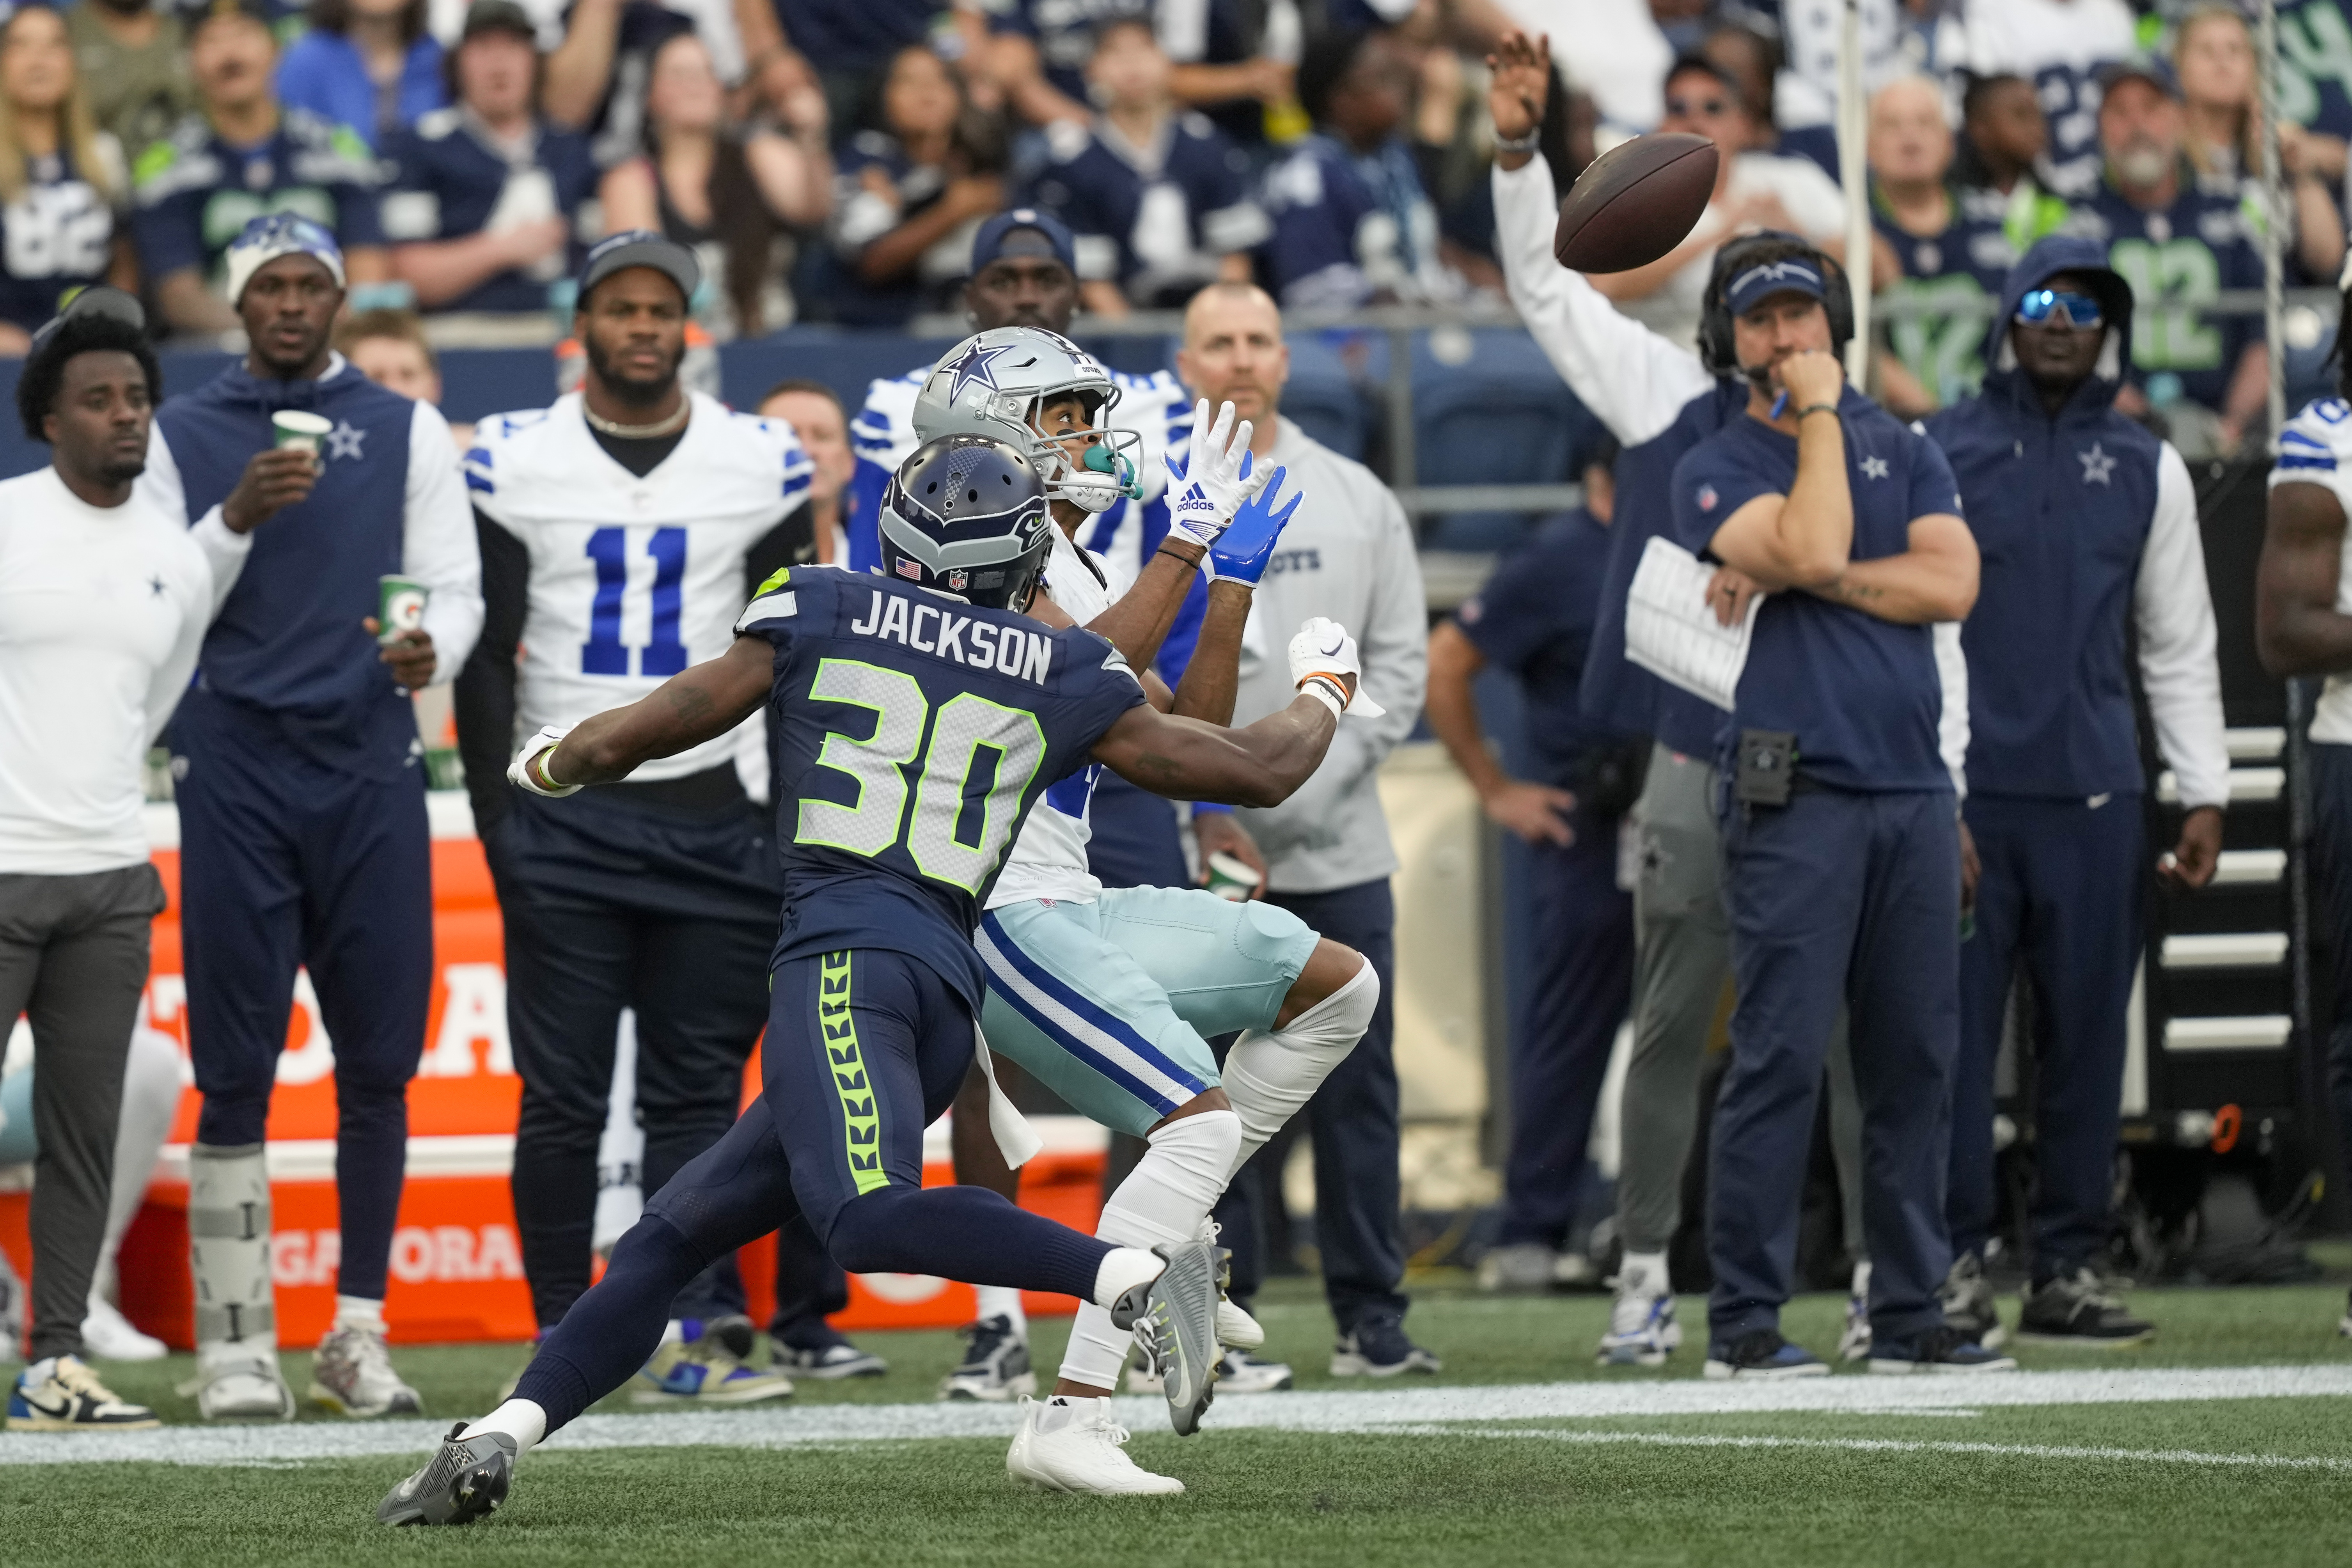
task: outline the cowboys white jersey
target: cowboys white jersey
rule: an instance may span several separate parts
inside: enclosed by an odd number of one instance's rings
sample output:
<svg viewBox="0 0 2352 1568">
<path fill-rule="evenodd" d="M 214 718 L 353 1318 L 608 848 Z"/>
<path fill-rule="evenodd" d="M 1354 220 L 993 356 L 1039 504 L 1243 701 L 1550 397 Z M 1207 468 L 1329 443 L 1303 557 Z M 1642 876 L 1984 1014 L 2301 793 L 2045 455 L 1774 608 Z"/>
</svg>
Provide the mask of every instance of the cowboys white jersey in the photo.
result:
<svg viewBox="0 0 2352 1568">
<path fill-rule="evenodd" d="M 992 910 L 1020 901 L 1042 899 L 1089 903 L 1100 896 L 1103 887 L 1088 869 L 1087 846 L 1090 839 L 1089 802 L 1103 764 L 1092 763 L 1047 788 L 1029 815 L 1012 847 L 985 907 Z M 1092 621 L 1123 595 L 1129 584 L 1103 557 L 1075 543 L 1055 525 L 1045 575 L 1045 591 L 1057 606 L 1081 626 Z"/>
<path fill-rule="evenodd" d="M 2352 516 L 2352 405 L 2337 396 L 2313 401 L 2289 421 L 2280 435 L 2277 459 L 2269 478 L 2270 486 L 2298 482 L 2317 484 L 2333 491 L 2348 516 Z M 2328 674 L 2309 730 L 2311 740 L 2339 744 L 2352 743 L 2352 674 Z M 2347 528 L 2339 559 L 2339 574 L 2335 606 L 2338 613 L 2352 614 L 2352 530 Z"/>
<path fill-rule="evenodd" d="M 745 602 L 745 556 L 805 495 L 812 468 L 789 424 L 735 414 L 708 395 L 692 393 L 689 423 L 676 449 L 642 479 L 614 459 L 593 438 L 576 392 L 544 409 L 494 416 L 478 423 L 465 468 L 474 507 L 528 548 L 530 570 L 517 691 L 518 732 L 570 724 L 643 697 L 682 669 L 725 654 Z M 679 778 L 734 762 L 740 743 L 732 733 L 639 768 L 632 776 L 642 783 Z"/>
</svg>

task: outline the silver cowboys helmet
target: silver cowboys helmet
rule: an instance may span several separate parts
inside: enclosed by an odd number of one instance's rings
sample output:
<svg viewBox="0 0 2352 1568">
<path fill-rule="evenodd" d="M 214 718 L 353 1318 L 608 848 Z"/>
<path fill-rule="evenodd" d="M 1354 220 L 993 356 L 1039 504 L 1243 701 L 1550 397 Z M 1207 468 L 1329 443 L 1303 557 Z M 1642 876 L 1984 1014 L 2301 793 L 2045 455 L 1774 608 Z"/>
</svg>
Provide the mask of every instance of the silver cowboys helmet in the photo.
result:
<svg viewBox="0 0 2352 1568">
<path fill-rule="evenodd" d="M 1108 370 L 1073 342 L 1045 329 L 1015 326 L 990 329 L 967 339 L 946 356 L 923 384 L 913 411 L 913 426 L 919 442 L 959 434 L 982 435 L 1011 445 L 1029 457 L 1043 481 L 1045 495 L 1097 514 L 1141 493 L 1139 432 L 1108 430 L 1108 415 L 1121 395 Z M 1088 431 L 1054 440 L 1039 435 L 1036 426 L 1047 401 L 1074 394 L 1085 402 Z"/>
</svg>

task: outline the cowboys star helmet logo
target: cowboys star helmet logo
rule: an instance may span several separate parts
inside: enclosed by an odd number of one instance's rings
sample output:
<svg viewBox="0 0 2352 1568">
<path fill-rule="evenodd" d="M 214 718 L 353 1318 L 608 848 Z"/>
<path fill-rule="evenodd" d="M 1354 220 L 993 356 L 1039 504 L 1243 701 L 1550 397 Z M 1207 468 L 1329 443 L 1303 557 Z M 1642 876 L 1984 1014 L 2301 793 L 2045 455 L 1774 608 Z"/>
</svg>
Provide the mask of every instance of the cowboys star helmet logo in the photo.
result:
<svg viewBox="0 0 2352 1568">
<path fill-rule="evenodd" d="M 974 340 L 959 358 L 940 368 L 950 372 L 953 378 L 950 394 L 950 402 L 960 401 L 969 385 L 978 384 L 992 391 L 999 387 L 993 370 L 995 363 L 1013 352 L 1011 344 L 984 345 Z"/>
</svg>

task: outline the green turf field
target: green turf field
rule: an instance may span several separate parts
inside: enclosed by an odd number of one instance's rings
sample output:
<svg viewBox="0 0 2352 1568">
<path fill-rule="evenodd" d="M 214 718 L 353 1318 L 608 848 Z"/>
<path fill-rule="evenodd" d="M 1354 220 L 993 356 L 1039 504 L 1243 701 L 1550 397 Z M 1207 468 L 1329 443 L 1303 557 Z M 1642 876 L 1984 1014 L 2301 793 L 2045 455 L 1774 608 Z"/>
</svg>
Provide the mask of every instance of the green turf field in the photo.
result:
<svg viewBox="0 0 2352 1568">
<path fill-rule="evenodd" d="M 0 1436 L 0 1563 L 16 1565 L 497 1563 L 551 1564 L 923 1563 L 1685 1563 L 1730 1565 L 2105 1563 L 2342 1564 L 2352 1549 L 2352 1342 L 2336 1337 L 2343 1285 L 2259 1290 L 2137 1291 L 2132 1301 L 2161 1327 L 2156 1345 L 2126 1353 L 2021 1352 L 2028 1375 L 1983 1379 L 1840 1377 L 1766 1386 L 1699 1383 L 1696 1345 L 1663 1373 L 1601 1377 L 1589 1358 L 1607 1310 L 1599 1297 L 1486 1300 L 1442 1278 L 1419 1288 L 1412 1330 L 1447 1360 L 1444 1376 L 1374 1385 L 1328 1377 L 1328 1324 L 1313 1295 L 1293 1283 L 1261 1302 L 1273 1352 L 1298 1366 L 1298 1393 L 1222 1401 L 1200 1438 L 1173 1438 L 1152 1401 L 1129 1405 L 1138 1460 L 1186 1479 L 1186 1497 L 1134 1500 L 1049 1497 L 1015 1489 L 1001 1469 L 1007 1412 L 929 1401 L 957 1345 L 948 1334 L 865 1335 L 894 1364 L 885 1379 L 803 1386 L 795 1400 L 745 1412 L 677 1415 L 615 1398 L 523 1464 L 507 1510 L 467 1531 L 385 1531 L 372 1522 L 375 1500 L 422 1459 L 434 1434 L 426 1423 L 355 1424 L 321 1416 L 299 1426 L 68 1438 Z M 441 1422 L 480 1411 L 520 1358 L 516 1347 L 406 1348 L 399 1362 Z M 172 1389 L 188 1363 L 105 1369 L 115 1388 L 184 1423 L 193 1411 Z M 1833 1347 L 1840 1301 L 1822 1296 L 1796 1304 L 1789 1331 L 1822 1352 Z M 1049 1374 L 1066 1323 L 1039 1321 L 1035 1346 Z M 298 1392 L 308 1367 L 287 1358 Z"/>
</svg>

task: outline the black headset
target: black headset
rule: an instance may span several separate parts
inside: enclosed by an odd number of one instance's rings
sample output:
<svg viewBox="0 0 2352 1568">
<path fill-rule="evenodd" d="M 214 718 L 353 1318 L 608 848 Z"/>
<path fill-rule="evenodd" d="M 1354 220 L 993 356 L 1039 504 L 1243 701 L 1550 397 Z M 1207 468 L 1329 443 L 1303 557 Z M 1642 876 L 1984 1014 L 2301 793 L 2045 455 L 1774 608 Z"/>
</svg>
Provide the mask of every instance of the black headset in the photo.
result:
<svg viewBox="0 0 2352 1568">
<path fill-rule="evenodd" d="M 1756 262 L 1756 251 L 1766 244 L 1797 247 L 1797 258 L 1811 259 L 1822 272 L 1826 295 L 1825 307 L 1832 340 L 1832 352 L 1842 354 L 1853 333 L 1854 316 L 1851 287 L 1844 268 L 1801 237 L 1780 231 L 1764 230 L 1735 239 L 1718 249 L 1704 294 L 1698 344 L 1704 368 L 1717 377 L 1745 378 L 1747 373 L 1737 358 L 1732 316 L 1725 298 L 1731 280 Z"/>
</svg>

